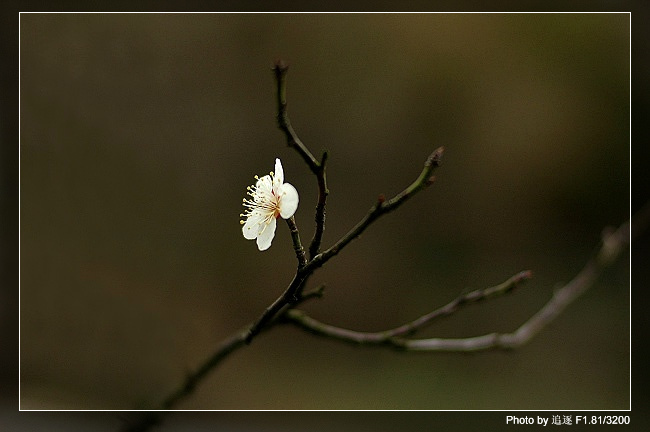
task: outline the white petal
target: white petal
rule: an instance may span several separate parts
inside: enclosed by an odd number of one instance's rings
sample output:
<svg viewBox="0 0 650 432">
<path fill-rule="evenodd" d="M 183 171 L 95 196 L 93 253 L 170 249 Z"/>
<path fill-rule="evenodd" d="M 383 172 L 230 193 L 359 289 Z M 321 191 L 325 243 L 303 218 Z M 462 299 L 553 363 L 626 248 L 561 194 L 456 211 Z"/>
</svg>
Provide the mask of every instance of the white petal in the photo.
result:
<svg viewBox="0 0 650 432">
<path fill-rule="evenodd" d="M 271 196 L 272 190 L 272 181 L 270 175 L 266 175 L 260 178 L 259 178 L 256 184 L 256 188 L 257 194 L 264 197 Z"/>
<path fill-rule="evenodd" d="M 262 232 L 258 235 L 257 240 L 258 250 L 263 251 L 269 248 L 274 237 L 275 232 L 276 228 L 276 219 L 272 218 L 269 224 L 265 226 Z"/>
<path fill-rule="evenodd" d="M 284 181 L 284 177 L 283 168 L 281 162 L 279 158 L 276 158 L 274 176 L 276 180 L 281 185 Z"/>
<path fill-rule="evenodd" d="M 284 183 L 280 191 L 281 194 L 279 206 L 280 208 L 280 214 L 282 218 L 287 219 L 293 216 L 298 207 L 299 199 L 298 193 L 294 186 L 289 183 Z"/>
<path fill-rule="evenodd" d="M 246 221 L 242 228 L 243 235 L 247 240 L 252 240 L 258 237 L 259 232 L 260 228 L 260 224 L 264 224 L 262 215 L 258 212 L 255 212 L 249 216 Z"/>
</svg>

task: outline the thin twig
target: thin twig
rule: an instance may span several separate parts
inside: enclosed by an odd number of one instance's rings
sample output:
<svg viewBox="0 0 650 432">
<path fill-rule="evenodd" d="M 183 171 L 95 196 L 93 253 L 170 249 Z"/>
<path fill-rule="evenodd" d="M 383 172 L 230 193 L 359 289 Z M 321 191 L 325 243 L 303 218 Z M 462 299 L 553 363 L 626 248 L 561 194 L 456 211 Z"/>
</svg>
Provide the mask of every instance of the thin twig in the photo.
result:
<svg viewBox="0 0 650 432">
<path fill-rule="evenodd" d="M 161 405 L 161 409 L 170 409 L 177 405 L 182 399 L 193 392 L 197 384 L 218 364 L 231 353 L 244 346 L 247 334 L 247 328 L 244 328 L 222 342 L 214 354 L 200 365 L 197 370 L 186 376 L 184 384 L 166 398 Z"/>
<path fill-rule="evenodd" d="M 307 164 L 313 173 L 317 175 L 320 168 L 319 162 L 302 142 L 297 135 L 292 127 L 287 113 L 286 90 L 286 77 L 288 69 L 288 65 L 282 60 L 278 60 L 275 64 L 273 68 L 275 74 L 277 87 L 277 96 L 278 110 L 277 119 L 279 128 L 284 132 L 287 138 L 287 144 L 296 150 Z"/>
<path fill-rule="evenodd" d="M 383 195 L 380 195 L 376 203 L 368 212 L 360 222 L 330 248 L 315 256 L 307 265 L 307 269 L 317 268 L 322 266 L 330 259 L 338 254 L 345 246 L 358 237 L 378 218 L 382 215 L 393 211 L 418 192 L 434 182 L 433 171 L 440 166 L 443 153 L 444 153 L 444 147 L 439 147 L 431 153 L 425 161 L 423 170 L 415 181 L 405 189 L 392 198 L 387 201 Z"/>
<path fill-rule="evenodd" d="M 313 298 L 321 298 L 323 297 L 326 285 L 322 284 L 317 287 L 317 288 L 304 292 L 303 293 L 301 297 L 302 301 L 307 300 Z"/>
<path fill-rule="evenodd" d="M 311 261 L 320 251 L 321 244 L 325 226 L 325 214 L 326 202 L 329 191 L 327 186 L 326 173 L 326 164 L 328 156 L 328 152 L 325 151 L 322 156 L 318 173 L 316 174 L 319 192 L 315 215 L 316 228 L 309 249 L 309 256 Z"/>
<path fill-rule="evenodd" d="M 420 351 L 452 351 L 461 352 L 494 349 L 511 349 L 525 344 L 560 315 L 565 308 L 592 286 L 602 271 L 616 261 L 624 247 L 628 246 L 630 241 L 630 222 L 628 221 L 615 230 L 604 234 L 599 251 L 569 283 L 557 290 L 548 302 L 514 332 L 505 334 L 493 333 L 475 337 L 450 339 L 444 338 L 410 339 L 404 337 L 438 317 L 448 315 L 456 311 L 460 305 L 480 300 L 489 296 L 507 292 L 519 282 L 530 277 L 529 272 L 522 272 L 500 285 L 486 290 L 473 291 L 430 313 L 412 322 L 399 327 L 381 332 L 361 332 L 333 326 L 317 321 L 299 310 L 287 310 L 283 319 L 312 333 L 355 344 L 382 344 L 405 350 Z M 646 219 L 645 211 L 638 215 Z"/>
<path fill-rule="evenodd" d="M 318 198 L 315 215 L 316 228 L 309 249 L 309 260 L 313 259 L 320 251 L 320 248 L 325 225 L 325 214 L 326 202 L 329 191 L 327 186 L 326 171 L 326 164 L 328 157 L 328 151 L 323 152 L 320 163 L 299 138 L 292 126 L 287 112 L 286 89 L 286 78 L 288 70 L 288 66 L 283 60 L 277 60 L 273 68 L 276 80 L 277 90 L 277 118 L 278 126 L 284 133 L 286 137 L 288 146 L 296 150 L 306 163 L 317 179 L 318 187 Z"/>
<path fill-rule="evenodd" d="M 302 268 L 306 265 L 307 261 L 303 247 L 301 243 L 299 231 L 296 224 L 293 216 L 292 216 L 286 220 L 290 230 L 295 252 L 298 262 L 298 269 Z"/>
<path fill-rule="evenodd" d="M 162 402 L 159 409 L 164 410 L 168 410 L 174 408 L 184 399 L 194 392 L 195 386 L 204 379 L 206 375 L 214 369 L 221 361 L 233 352 L 245 345 L 246 338 L 248 334 L 248 328 L 246 327 L 225 340 L 219 345 L 218 349 L 193 372 L 187 375 L 183 383 L 167 397 Z M 120 432 L 145 432 L 157 425 L 161 422 L 162 412 L 143 412 L 136 415 L 134 419 L 126 423 Z"/>
<path fill-rule="evenodd" d="M 287 289 L 269 306 L 265 310 L 262 314 L 250 327 L 247 335 L 245 339 L 245 344 L 250 344 L 255 336 L 261 332 L 286 305 L 291 304 L 298 304 L 300 300 L 299 293 L 309 277 L 313 271 L 305 274 L 305 266 L 296 272 L 292 281 Z"/>
<path fill-rule="evenodd" d="M 391 339 L 410 335 L 430 324 L 436 319 L 453 314 L 461 307 L 487 299 L 510 293 L 524 282 L 532 277 L 532 271 L 522 271 L 501 284 L 488 288 L 474 290 L 458 297 L 446 305 L 405 324 L 395 328 L 378 332 L 360 332 L 336 327 L 324 324 L 308 316 L 304 311 L 293 309 L 287 311 L 283 319 L 313 333 L 331 337 L 357 344 L 376 344 L 391 343 Z"/>
</svg>

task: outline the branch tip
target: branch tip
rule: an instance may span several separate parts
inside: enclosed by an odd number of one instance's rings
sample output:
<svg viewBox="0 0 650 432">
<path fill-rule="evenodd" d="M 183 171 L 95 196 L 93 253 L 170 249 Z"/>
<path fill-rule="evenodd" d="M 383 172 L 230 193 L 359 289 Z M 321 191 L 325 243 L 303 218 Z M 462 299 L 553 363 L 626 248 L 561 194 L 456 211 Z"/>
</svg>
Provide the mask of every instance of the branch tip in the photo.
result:
<svg viewBox="0 0 650 432">
<path fill-rule="evenodd" d="M 276 59 L 272 68 L 272 70 L 276 72 L 276 74 L 286 73 L 286 70 L 287 72 L 289 66 L 288 65 L 283 59 Z"/>
<path fill-rule="evenodd" d="M 428 168 L 433 167 L 439 167 L 442 163 L 442 156 L 445 152 L 445 148 L 444 146 L 440 146 L 432 152 L 424 163 L 424 166 Z"/>
<path fill-rule="evenodd" d="M 302 294 L 301 300 L 307 300 L 307 299 L 316 297 L 317 298 L 322 298 L 324 295 L 324 293 L 326 286 L 325 284 L 321 284 L 321 285 L 314 289 L 309 291 Z"/>
<path fill-rule="evenodd" d="M 307 263 L 305 252 L 301 242 L 298 228 L 295 222 L 294 216 L 292 216 L 286 220 L 289 227 L 293 243 L 294 249 L 298 262 L 298 269 L 303 268 Z"/>
<path fill-rule="evenodd" d="M 426 166 L 440 166 L 441 164 L 442 157 L 445 149 L 443 145 L 432 152 L 427 159 L 425 163 Z"/>
<path fill-rule="evenodd" d="M 326 163 L 329 156 L 329 154 L 327 150 L 324 150 L 321 158 L 320 165 L 321 169 L 324 169 Z"/>
<path fill-rule="evenodd" d="M 530 270 L 524 270 L 517 275 L 515 279 L 516 282 L 532 279 L 533 275 L 533 272 Z"/>
</svg>

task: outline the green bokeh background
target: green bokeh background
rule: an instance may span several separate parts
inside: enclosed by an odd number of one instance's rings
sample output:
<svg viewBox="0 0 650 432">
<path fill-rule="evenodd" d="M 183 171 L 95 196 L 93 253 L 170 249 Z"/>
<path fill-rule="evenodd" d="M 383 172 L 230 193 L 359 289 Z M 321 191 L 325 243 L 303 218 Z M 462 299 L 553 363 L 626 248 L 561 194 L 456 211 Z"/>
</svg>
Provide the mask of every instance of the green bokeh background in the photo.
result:
<svg viewBox="0 0 650 432">
<path fill-rule="evenodd" d="M 536 278 L 511 296 L 468 308 L 424 332 L 422 336 L 464 337 L 515 329 L 550 298 L 555 288 L 573 277 L 596 249 L 602 228 L 623 222 L 629 213 L 629 14 L 28 14 L 20 17 L 21 54 L 21 409 L 124 409 L 152 407 L 214 350 L 218 342 L 257 317 L 290 282 L 296 263 L 287 226 L 280 224 L 271 250 L 263 253 L 241 236 L 239 217 L 246 186 L 273 168 L 274 157 L 282 158 L 286 179 L 297 187 L 302 201 L 295 217 L 305 242 L 311 238 L 317 188 L 313 176 L 276 127 L 274 83 L 270 67 L 277 57 L 289 61 L 288 110 L 298 134 L 315 153 L 329 149 L 329 196 L 324 244 L 329 246 L 355 224 L 382 193 L 391 197 L 416 178 L 427 155 L 440 144 L 447 148 L 435 185 L 374 225 L 313 277 L 310 284 L 327 283 L 326 297 L 305 306 L 311 315 L 328 323 L 361 330 L 379 330 L 401 324 L 450 301 L 461 292 L 496 284 L 527 268 Z M 179 409 L 630 409 L 629 260 L 623 260 L 531 343 L 516 351 L 471 354 L 414 354 L 355 347 L 315 337 L 290 327 L 274 329 L 227 359 Z"/>
</svg>

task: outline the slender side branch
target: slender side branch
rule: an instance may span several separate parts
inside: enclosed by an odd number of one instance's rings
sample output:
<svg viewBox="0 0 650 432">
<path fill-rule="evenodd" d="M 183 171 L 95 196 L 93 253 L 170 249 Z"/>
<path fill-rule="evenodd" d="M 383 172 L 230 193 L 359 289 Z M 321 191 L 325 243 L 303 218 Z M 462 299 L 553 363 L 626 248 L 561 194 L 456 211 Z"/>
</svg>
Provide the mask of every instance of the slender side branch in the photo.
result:
<svg viewBox="0 0 650 432">
<path fill-rule="evenodd" d="M 328 156 L 326 150 L 323 154 L 320 163 L 298 137 L 292 126 L 287 112 L 286 89 L 286 78 L 288 70 L 288 66 L 283 60 L 278 60 L 274 65 L 273 70 L 276 78 L 277 90 L 277 100 L 278 110 L 277 119 L 279 128 L 282 130 L 286 137 L 288 146 L 294 148 L 307 164 L 314 175 L 316 176 L 318 184 L 318 199 L 315 216 L 316 228 L 309 249 L 309 258 L 312 259 L 319 253 L 325 224 L 325 210 L 327 197 L 329 193 L 326 177 L 326 163 Z"/>
<path fill-rule="evenodd" d="M 398 328 L 376 333 L 354 331 L 321 323 L 298 310 L 290 310 L 285 313 L 284 319 L 312 333 L 355 344 L 383 344 L 404 350 L 433 352 L 440 351 L 466 352 L 493 349 L 510 349 L 518 347 L 526 343 L 560 315 L 565 308 L 592 286 L 604 269 L 615 262 L 623 250 L 630 242 L 630 222 L 628 221 L 615 230 L 604 233 L 601 246 L 598 252 L 571 281 L 556 291 L 550 300 L 536 313 L 512 333 L 492 333 L 474 337 L 453 339 L 447 338 L 409 339 L 404 337 L 437 317 L 448 315 L 452 313 L 463 304 L 476 301 L 493 295 L 506 293 L 518 282 L 531 276 L 528 272 L 522 272 L 503 284 L 483 291 L 473 291 L 441 308 L 414 321 Z M 647 211 L 641 213 L 638 219 L 647 218 Z"/>
<path fill-rule="evenodd" d="M 161 409 L 170 409 L 177 405 L 178 402 L 193 392 L 197 384 L 222 360 L 233 352 L 245 345 L 245 340 L 248 332 L 246 327 L 222 342 L 213 355 L 205 361 L 193 372 L 186 377 L 184 384 L 166 398 L 161 405 Z"/>
<path fill-rule="evenodd" d="M 330 259 L 336 255 L 348 244 L 362 234 L 369 225 L 382 215 L 390 212 L 394 210 L 418 192 L 433 183 L 434 179 L 432 176 L 433 171 L 440 166 L 442 157 L 444 152 L 444 147 L 439 147 L 431 153 L 425 162 L 424 167 L 418 178 L 414 182 L 401 192 L 387 201 L 383 195 L 380 195 L 376 203 L 356 226 L 331 247 L 315 257 L 308 263 L 307 268 L 317 268 L 322 266 Z"/>
<path fill-rule="evenodd" d="M 248 334 L 248 328 L 246 327 L 222 342 L 214 353 L 207 359 L 193 372 L 187 375 L 183 383 L 162 402 L 159 409 L 164 410 L 172 409 L 182 400 L 192 394 L 197 384 L 201 382 L 209 372 L 211 372 L 221 361 L 233 352 L 245 345 L 246 338 Z M 158 424 L 159 425 L 163 412 L 149 412 L 137 413 L 134 419 L 127 422 L 121 430 L 121 432 L 146 432 Z"/>
<path fill-rule="evenodd" d="M 274 301 L 250 327 L 244 342 L 248 345 L 255 336 L 261 332 L 277 315 L 284 307 L 290 304 L 297 304 L 300 300 L 298 294 L 304 285 L 307 279 L 311 273 L 305 275 L 304 268 L 298 270 L 288 288 Z"/>
<path fill-rule="evenodd" d="M 318 173 L 316 174 L 317 178 L 319 192 L 315 215 L 316 228 L 309 249 L 309 255 L 311 261 L 319 252 L 325 227 L 325 212 L 326 202 L 329 191 L 327 187 L 326 174 L 326 164 L 328 157 L 328 153 L 325 151 L 322 156 Z"/>
<path fill-rule="evenodd" d="M 300 299 L 304 301 L 313 298 L 322 298 L 324 294 L 325 288 L 325 284 L 321 284 L 316 288 L 303 293 Z"/>
<path fill-rule="evenodd" d="M 410 323 L 405 324 L 389 331 L 389 337 L 406 336 L 411 334 L 429 324 L 439 318 L 453 314 L 459 309 L 464 306 L 487 299 L 497 297 L 511 292 L 518 287 L 524 282 L 532 278 L 532 273 L 529 269 L 518 273 L 510 278 L 506 281 L 500 284 L 489 288 L 474 290 L 458 297 L 454 300 L 446 305 L 418 318 Z"/>
<path fill-rule="evenodd" d="M 288 70 L 288 66 L 283 60 L 278 60 L 275 64 L 273 68 L 275 74 L 277 86 L 277 96 L 278 110 L 277 119 L 279 128 L 284 132 L 287 138 L 287 144 L 296 150 L 316 176 L 321 166 L 318 161 L 302 142 L 297 135 L 292 127 L 287 113 L 286 90 L 286 77 Z"/>
<path fill-rule="evenodd" d="M 469 292 L 458 297 L 446 305 L 405 324 L 395 328 L 378 332 L 360 332 L 336 327 L 322 323 L 310 317 L 303 311 L 296 309 L 289 310 L 283 315 L 283 320 L 294 324 L 312 333 L 337 339 L 356 344 L 394 344 L 400 341 L 394 338 L 408 336 L 430 324 L 437 319 L 454 313 L 461 307 L 487 299 L 503 295 L 511 292 L 533 276 L 530 271 L 522 271 L 501 284 L 488 288 L 480 289 Z M 396 344 L 401 347 L 400 343 Z"/>
<path fill-rule="evenodd" d="M 295 252 L 298 262 L 298 269 L 302 268 L 306 265 L 307 261 L 303 247 L 301 243 L 299 231 L 295 222 L 294 216 L 292 216 L 286 220 L 290 230 Z"/>
</svg>

